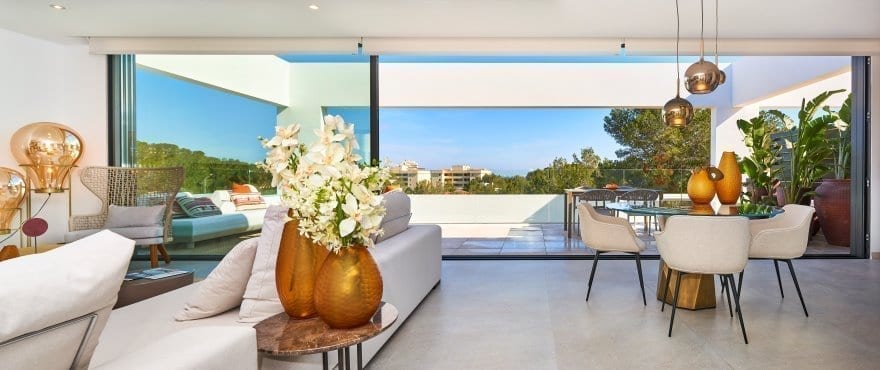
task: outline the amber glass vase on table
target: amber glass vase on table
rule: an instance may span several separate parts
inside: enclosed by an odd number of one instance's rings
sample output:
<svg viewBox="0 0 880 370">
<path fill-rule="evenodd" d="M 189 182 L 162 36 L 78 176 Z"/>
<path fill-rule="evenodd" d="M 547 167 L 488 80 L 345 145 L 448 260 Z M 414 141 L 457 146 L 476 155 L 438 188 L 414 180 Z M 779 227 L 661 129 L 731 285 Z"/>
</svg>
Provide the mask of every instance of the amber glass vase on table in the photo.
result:
<svg viewBox="0 0 880 370">
<path fill-rule="evenodd" d="M 290 216 L 295 220 L 286 225 L 276 269 L 276 284 L 286 312 L 293 318 L 311 317 L 310 304 L 321 319 L 334 328 L 350 328 L 366 324 L 380 306 L 383 288 L 381 274 L 367 247 L 373 247 L 373 236 L 380 233 L 380 224 L 385 211 L 382 197 L 376 194 L 391 180 L 388 168 L 363 164 L 360 156 L 353 152 L 357 147 L 353 125 L 346 124 L 340 116 L 326 116 L 317 132 L 318 138 L 310 147 L 299 143 L 299 125 L 276 128 L 276 135 L 270 139 L 262 139 L 263 146 L 267 149 L 267 158 L 261 166 L 273 175 L 273 185 L 278 187 L 282 202 L 291 208 Z"/>
</svg>

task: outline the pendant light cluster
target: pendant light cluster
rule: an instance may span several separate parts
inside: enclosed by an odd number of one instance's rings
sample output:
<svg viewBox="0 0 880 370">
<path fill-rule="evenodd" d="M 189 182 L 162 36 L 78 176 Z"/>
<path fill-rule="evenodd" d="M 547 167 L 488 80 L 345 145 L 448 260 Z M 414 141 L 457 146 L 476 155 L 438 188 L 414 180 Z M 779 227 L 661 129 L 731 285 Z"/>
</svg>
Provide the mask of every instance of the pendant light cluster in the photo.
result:
<svg viewBox="0 0 880 370">
<path fill-rule="evenodd" d="M 669 126 L 674 127 L 682 127 L 688 124 L 692 121 L 694 114 L 694 109 L 692 104 L 685 99 L 680 97 L 680 85 L 681 87 L 679 64 L 680 21 L 679 8 L 678 0 L 676 0 L 676 96 L 665 104 L 663 108 L 663 115 L 665 123 Z"/>
<path fill-rule="evenodd" d="M 715 13 L 715 64 L 705 60 L 703 13 L 704 13 L 703 0 L 701 0 L 701 25 L 700 48 L 700 59 L 685 71 L 685 87 L 691 94 L 709 94 L 726 81 L 726 74 L 718 68 L 718 0 L 716 0 Z M 675 97 L 664 105 L 664 119 L 667 125 L 674 127 L 681 127 L 690 123 L 694 115 L 692 103 L 680 97 L 680 85 L 678 59 L 679 61 L 680 24 L 678 0 L 676 0 L 676 22 L 677 26 L 676 43 L 676 70 L 677 92 Z"/>
</svg>

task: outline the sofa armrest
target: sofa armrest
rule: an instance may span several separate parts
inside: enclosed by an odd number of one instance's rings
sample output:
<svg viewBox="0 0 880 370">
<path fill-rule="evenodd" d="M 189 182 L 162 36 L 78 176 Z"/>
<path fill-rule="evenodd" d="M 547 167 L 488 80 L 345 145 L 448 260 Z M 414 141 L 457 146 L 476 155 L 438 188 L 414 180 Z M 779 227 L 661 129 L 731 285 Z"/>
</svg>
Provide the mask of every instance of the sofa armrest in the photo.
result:
<svg viewBox="0 0 880 370">
<path fill-rule="evenodd" d="M 126 354 L 96 368 L 105 370 L 116 369 L 248 369 L 258 370 L 258 359 L 255 330 L 251 327 L 215 326 L 204 326 L 184 329 L 167 336 L 158 338 L 153 342 L 132 352 Z"/>
</svg>

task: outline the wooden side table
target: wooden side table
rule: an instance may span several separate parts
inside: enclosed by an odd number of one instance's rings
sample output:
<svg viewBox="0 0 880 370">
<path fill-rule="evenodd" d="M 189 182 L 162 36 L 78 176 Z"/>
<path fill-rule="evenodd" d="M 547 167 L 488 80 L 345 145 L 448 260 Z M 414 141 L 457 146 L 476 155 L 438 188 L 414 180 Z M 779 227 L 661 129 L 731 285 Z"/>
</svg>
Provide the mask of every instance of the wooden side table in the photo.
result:
<svg viewBox="0 0 880 370">
<path fill-rule="evenodd" d="M 123 282 L 120 288 L 117 301 L 113 308 L 119 308 L 171 291 L 194 283 L 194 273 L 188 270 L 186 273 L 158 279 L 147 279 L 145 278 Z"/>
<path fill-rule="evenodd" d="M 339 370 L 351 370 L 349 346 L 356 345 L 357 365 L 358 370 L 363 369 L 362 358 L 362 343 L 367 340 L 378 335 L 390 327 L 396 320 L 398 316 L 398 310 L 390 303 L 383 302 L 369 323 L 359 327 L 348 329 L 335 329 L 331 328 L 319 318 L 301 319 L 293 319 L 283 312 L 268 318 L 255 325 L 258 351 L 279 358 L 285 358 L 317 353 L 322 353 L 323 370 L 329 370 L 328 351 L 337 350 Z"/>
</svg>

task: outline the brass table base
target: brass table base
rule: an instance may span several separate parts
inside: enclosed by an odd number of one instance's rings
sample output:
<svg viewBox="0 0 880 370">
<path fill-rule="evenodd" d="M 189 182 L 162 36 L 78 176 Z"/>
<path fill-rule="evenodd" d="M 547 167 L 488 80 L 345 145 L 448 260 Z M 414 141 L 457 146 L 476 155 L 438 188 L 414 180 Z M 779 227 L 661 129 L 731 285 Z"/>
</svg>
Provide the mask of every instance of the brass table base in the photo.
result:
<svg viewBox="0 0 880 370">
<path fill-rule="evenodd" d="M 693 310 L 712 308 L 716 308 L 716 303 L 714 279 L 714 275 L 700 274 L 686 274 L 681 282 L 677 308 L 683 308 Z M 656 295 L 658 300 L 663 300 L 664 287 L 669 284 L 668 294 L 665 300 L 668 304 L 672 304 L 676 281 L 679 275 L 668 268 L 668 266 L 661 260 L 659 270 L 658 283 Z M 671 273 L 671 278 L 667 278 Z"/>
</svg>

